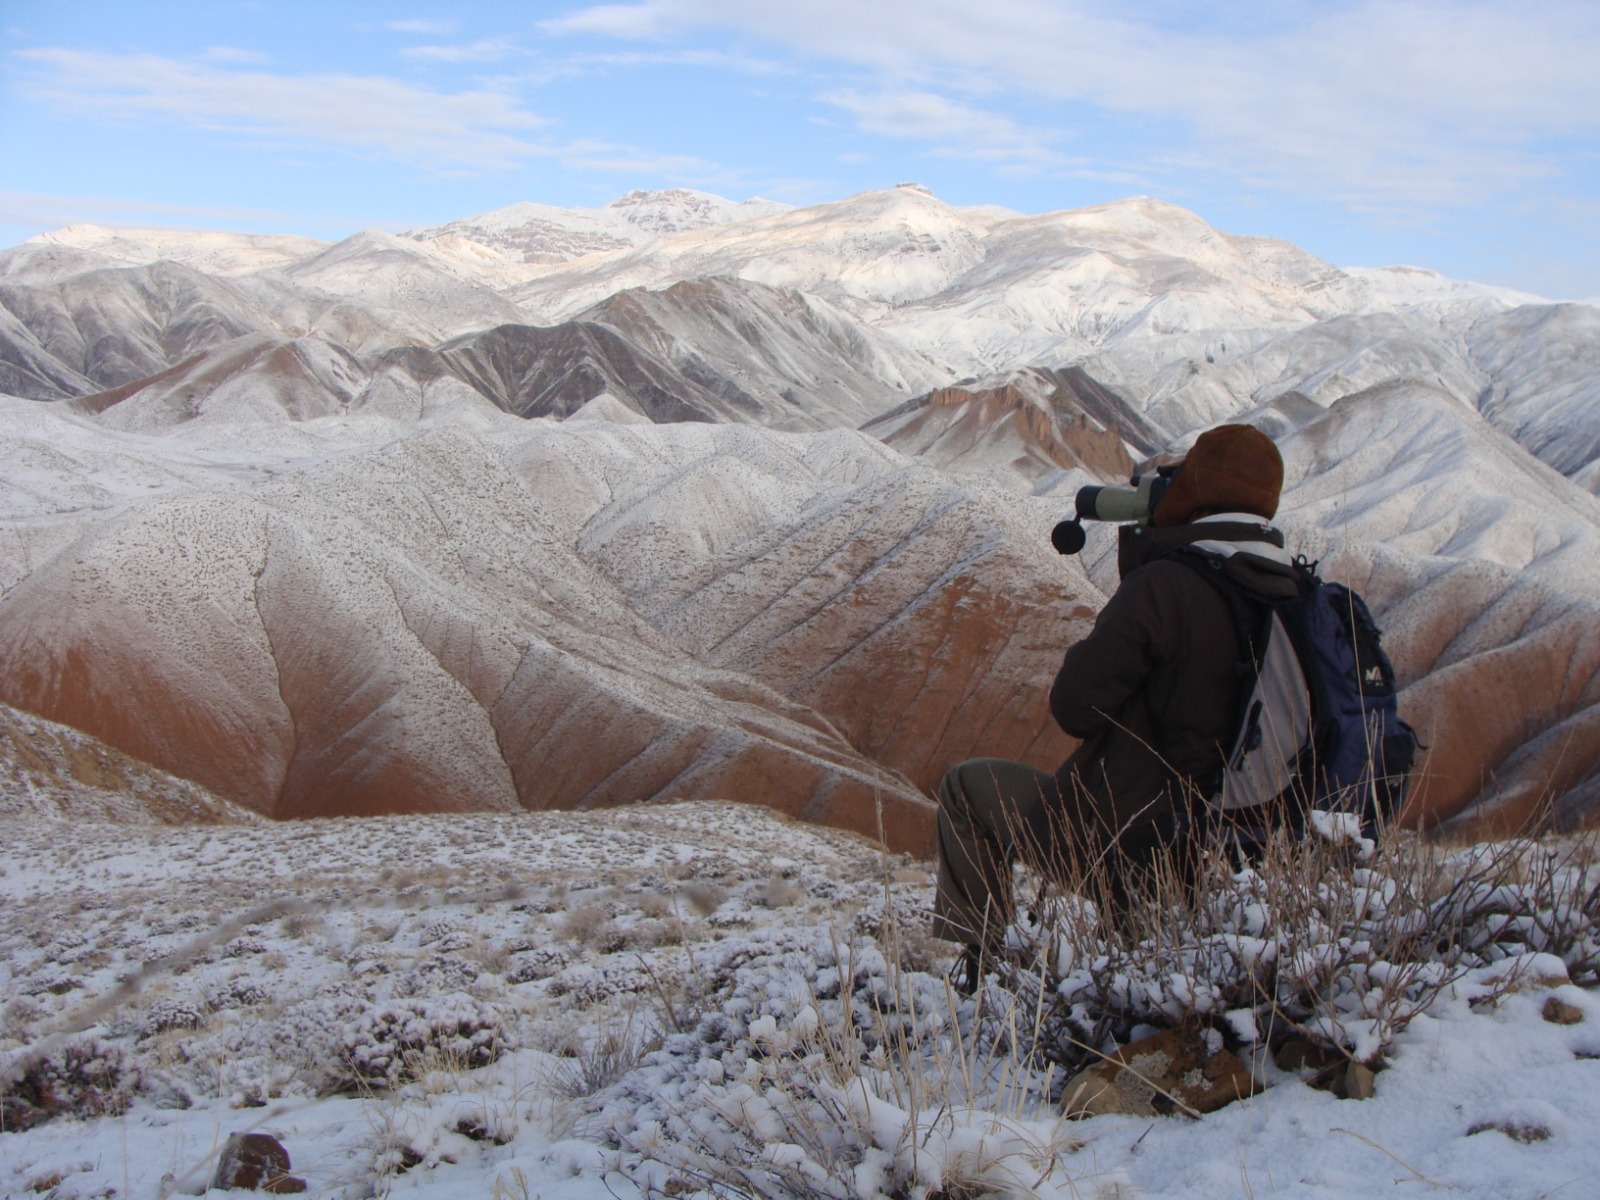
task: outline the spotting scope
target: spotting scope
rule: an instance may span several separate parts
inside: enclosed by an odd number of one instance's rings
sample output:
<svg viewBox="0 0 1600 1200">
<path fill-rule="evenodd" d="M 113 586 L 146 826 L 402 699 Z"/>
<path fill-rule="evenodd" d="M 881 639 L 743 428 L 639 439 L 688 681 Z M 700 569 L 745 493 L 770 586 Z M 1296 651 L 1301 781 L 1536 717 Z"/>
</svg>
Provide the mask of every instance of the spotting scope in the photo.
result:
<svg viewBox="0 0 1600 1200">
<path fill-rule="evenodd" d="M 1086 486 L 1077 491 L 1074 516 L 1057 524 L 1052 531 L 1051 540 L 1056 550 L 1063 555 L 1077 554 L 1087 543 L 1082 521 L 1086 519 L 1100 521 L 1149 523 L 1168 488 L 1177 467 L 1160 467 L 1154 475 L 1134 475 L 1128 487 Z"/>
</svg>

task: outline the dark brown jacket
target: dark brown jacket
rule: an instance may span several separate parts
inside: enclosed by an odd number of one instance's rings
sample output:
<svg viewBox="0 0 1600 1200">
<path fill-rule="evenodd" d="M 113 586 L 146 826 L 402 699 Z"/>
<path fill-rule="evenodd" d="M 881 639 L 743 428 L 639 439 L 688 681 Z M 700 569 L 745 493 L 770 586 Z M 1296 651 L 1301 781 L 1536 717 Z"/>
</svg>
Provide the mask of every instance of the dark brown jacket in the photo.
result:
<svg viewBox="0 0 1600 1200">
<path fill-rule="evenodd" d="M 1236 729 L 1243 682 L 1238 641 L 1228 603 L 1216 587 L 1171 554 L 1197 543 L 1210 543 L 1222 571 L 1251 590 L 1268 597 L 1291 597 L 1298 591 L 1279 532 L 1263 520 L 1232 515 L 1169 529 L 1129 526 L 1122 529 L 1119 550 L 1120 585 L 1098 617 L 1091 634 L 1067 651 L 1049 698 L 1057 724 L 1083 742 L 1056 774 L 1063 816 L 1072 828 L 1109 837 L 1122 832 L 1132 841 L 1165 840 L 1171 828 L 1179 789 L 1209 783 L 1219 772 Z"/>
</svg>

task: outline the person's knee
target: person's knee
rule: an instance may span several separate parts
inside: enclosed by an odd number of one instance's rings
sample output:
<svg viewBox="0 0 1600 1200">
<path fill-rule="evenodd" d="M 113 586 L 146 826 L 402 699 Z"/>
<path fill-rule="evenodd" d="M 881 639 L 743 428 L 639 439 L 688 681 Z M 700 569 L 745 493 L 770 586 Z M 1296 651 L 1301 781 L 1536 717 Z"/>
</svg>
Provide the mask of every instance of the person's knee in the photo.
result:
<svg viewBox="0 0 1600 1200">
<path fill-rule="evenodd" d="M 948 770 L 941 780 L 938 790 L 939 803 L 946 812 L 963 815 L 969 813 L 975 787 L 981 786 L 983 778 L 978 772 L 988 760 L 964 760 Z"/>
</svg>

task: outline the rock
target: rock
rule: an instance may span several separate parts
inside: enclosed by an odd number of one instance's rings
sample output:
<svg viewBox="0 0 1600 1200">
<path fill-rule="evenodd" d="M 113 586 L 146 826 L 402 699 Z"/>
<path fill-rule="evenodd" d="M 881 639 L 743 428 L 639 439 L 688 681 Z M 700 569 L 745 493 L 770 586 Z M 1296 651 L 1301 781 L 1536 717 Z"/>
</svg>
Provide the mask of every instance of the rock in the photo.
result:
<svg viewBox="0 0 1600 1200">
<path fill-rule="evenodd" d="M 1542 1009 L 1543 1019 L 1547 1022 L 1565 1026 L 1574 1025 L 1583 1022 L 1584 1014 L 1582 1009 L 1553 995 L 1547 998 Z"/>
<path fill-rule="evenodd" d="M 1256 1090 L 1254 1078 L 1243 1062 L 1234 1054 L 1209 1040 L 1219 1036 L 1194 1024 L 1186 1024 L 1134 1042 L 1069 1081 L 1062 1095 L 1063 1114 L 1074 1118 L 1113 1113 L 1141 1116 L 1165 1115 L 1180 1111 L 1194 1116 L 1217 1109 Z"/>
<path fill-rule="evenodd" d="M 304 1180 L 288 1175 L 291 1164 L 288 1152 L 276 1138 L 264 1133 L 235 1133 L 230 1136 L 219 1157 L 217 1168 L 210 1186 L 219 1190 L 258 1190 L 276 1194 L 288 1194 L 304 1192 L 308 1186 Z"/>
<path fill-rule="evenodd" d="M 1362 1100 L 1371 1098 L 1374 1094 L 1376 1073 L 1371 1067 L 1361 1063 L 1350 1062 L 1345 1071 L 1342 1098 Z"/>
<path fill-rule="evenodd" d="M 1375 1094 L 1375 1080 L 1378 1068 L 1370 1065 L 1346 1060 L 1342 1060 L 1321 1071 L 1308 1081 L 1311 1086 L 1331 1093 L 1338 1099 L 1369 1099 Z"/>
</svg>

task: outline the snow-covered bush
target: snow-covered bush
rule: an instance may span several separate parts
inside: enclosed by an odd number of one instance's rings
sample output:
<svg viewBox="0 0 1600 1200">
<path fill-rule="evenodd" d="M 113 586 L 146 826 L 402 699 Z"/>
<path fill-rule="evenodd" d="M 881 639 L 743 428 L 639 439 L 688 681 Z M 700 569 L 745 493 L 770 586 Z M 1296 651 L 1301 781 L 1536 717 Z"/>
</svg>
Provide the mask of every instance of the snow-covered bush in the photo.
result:
<svg viewBox="0 0 1600 1200">
<path fill-rule="evenodd" d="M 1531 951 L 1561 958 L 1573 983 L 1600 983 L 1600 874 L 1593 837 L 1560 843 L 1529 841 L 1472 846 L 1451 856 L 1451 863 L 1468 885 L 1454 890 L 1438 903 L 1437 922 L 1458 925 L 1464 949 L 1487 962 Z"/>
<path fill-rule="evenodd" d="M 566 967 L 570 960 L 568 955 L 556 947 L 538 947 L 514 953 L 507 964 L 504 976 L 507 982 L 514 985 L 546 979 L 556 974 Z"/>
<path fill-rule="evenodd" d="M 400 975 L 394 985 L 397 994 L 403 996 L 423 996 L 464 990 L 478 978 L 481 970 L 473 964 L 451 954 L 427 957 L 416 967 Z"/>
<path fill-rule="evenodd" d="M 372 1086 L 392 1087 L 437 1064 L 467 1071 L 493 1063 L 510 1047 L 511 1038 L 499 1009 L 459 993 L 441 996 L 400 1000 L 372 1007 L 344 1028 L 340 1055 L 357 1083 Z"/>
<path fill-rule="evenodd" d="M 214 1011 L 255 1007 L 268 1003 L 271 998 L 270 993 L 262 985 L 247 978 L 234 978 L 210 990 L 206 998 L 206 1006 Z"/>
<path fill-rule="evenodd" d="M 1494 844 L 1453 852 L 1398 834 L 1377 847 L 1354 831 L 1330 823 L 1303 843 L 1280 840 L 1247 867 L 1218 850 L 1161 862 L 1147 877 L 1118 888 L 1103 866 L 1058 862 L 1037 879 L 1028 917 L 1008 931 L 1008 950 L 989 965 L 1000 988 L 1044 1013 L 1025 1049 L 1072 1071 L 1089 1064 L 1142 1027 L 1167 1028 L 1192 1019 L 1216 1029 L 1236 1044 L 1280 1040 L 1294 1032 L 1360 1063 L 1377 1064 L 1397 1033 L 1465 972 L 1504 959 L 1542 952 L 1562 957 L 1574 979 L 1597 968 L 1596 923 L 1600 886 L 1587 849 L 1557 851 L 1535 842 Z"/>
<path fill-rule="evenodd" d="M 93 1037 L 83 1037 L 64 1043 L 40 1055 L 22 1056 L 0 1065 L 0 1080 L 5 1081 L 0 1094 L 0 1131 L 19 1131 L 61 1115 L 86 1118 L 125 1111 L 138 1080 L 123 1046 Z"/>
<path fill-rule="evenodd" d="M 1033 1116 L 1050 1106 L 1040 1079 L 1024 1080 L 1020 1096 L 999 1083 L 989 1064 L 972 1060 L 958 1027 L 959 1011 L 972 1012 L 972 1002 L 956 1002 L 941 978 L 898 970 L 877 942 L 858 935 L 842 945 L 836 933 L 816 926 L 755 935 L 721 944 L 700 966 L 712 988 L 695 1029 L 666 1037 L 661 1049 L 620 1082 L 605 1109 L 612 1138 L 625 1150 L 623 1168 L 647 1194 L 704 1194 L 851 1200 L 880 1196 L 920 1198 L 961 1194 L 1071 1195 L 1071 1184 L 1057 1159 L 1067 1150 L 1058 1118 Z"/>
<path fill-rule="evenodd" d="M 155 1001 L 146 1011 L 143 1031 L 147 1036 L 175 1030 L 196 1030 L 205 1023 L 208 1013 L 205 1003 L 185 999 L 169 997 Z"/>
</svg>

